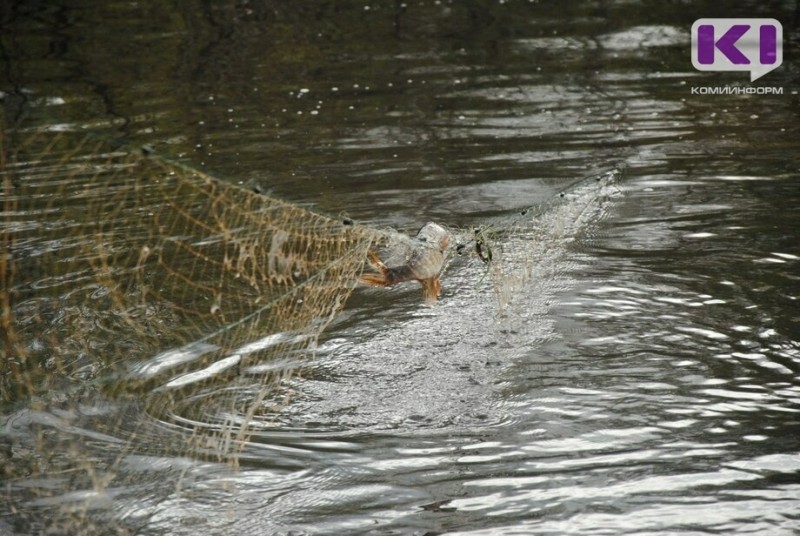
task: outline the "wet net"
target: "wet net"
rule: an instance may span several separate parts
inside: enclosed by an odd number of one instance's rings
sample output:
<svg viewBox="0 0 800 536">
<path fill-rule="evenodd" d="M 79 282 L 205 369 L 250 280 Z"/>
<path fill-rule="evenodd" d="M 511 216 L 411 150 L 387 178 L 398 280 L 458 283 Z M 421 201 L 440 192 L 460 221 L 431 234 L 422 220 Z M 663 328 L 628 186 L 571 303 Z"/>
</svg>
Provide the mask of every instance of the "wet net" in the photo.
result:
<svg viewBox="0 0 800 536">
<path fill-rule="evenodd" d="M 343 218 L 328 217 L 210 176 L 198 170 L 140 151 L 124 150 L 88 136 L 71 133 L 15 134 L 12 144 L 6 134 L 0 154 L 2 213 L 0 220 L 0 399 L 3 428 L 0 435 L 4 508 L 0 508 L 0 533 L 39 534 L 136 533 L 136 523 L 109 512 L 109 497 L 143 485 L 143 471 L 136 469 L 136 460 L 206 460 L 236 466 L 252 431 L 270 425 L 289 393 L 289 377 L 312 357 L 320 334 L 341 309 L 376 255 L 398 266 L 433 246 L 390 230 L 374 229 Z M 503 296 L 518 292 L 549 244 L 571 240 L 615 184 L 617 172 L 583 181 L 550 202 L 478 228 L 452 232 L 445 258 L 468 258 L 485 266 Z"/>
</svg>

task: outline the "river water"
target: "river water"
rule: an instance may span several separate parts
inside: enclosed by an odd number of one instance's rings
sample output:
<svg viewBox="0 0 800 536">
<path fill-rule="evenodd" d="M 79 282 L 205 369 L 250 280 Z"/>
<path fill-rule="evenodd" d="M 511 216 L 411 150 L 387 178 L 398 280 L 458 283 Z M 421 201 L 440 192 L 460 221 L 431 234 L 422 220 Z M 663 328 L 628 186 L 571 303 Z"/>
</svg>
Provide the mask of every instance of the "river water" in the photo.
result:
<svg viewBox="0 0 800 536">
<path fill-rule="evenodd" d="M 722 2 L 352 2 L 234 3 L 224 6 L 190 0 L 167 5 L 142 2 L 6 2 L 0 20 L 4 124 L 83 130 L 155 149 L 225 180 L 258 185 L 273 194 L 314 210 L 412 234 L 428 220 L 466 228 L 546 200 L 579 177 L 623 168 L 617 192 L 573 238 L 528 254 L 532 276 L 520 284 L 481 278 L 479 266 L 447 269 L 439 304 L 421 305 L 418 286 L 356 290 L 344 311 L 321 337 L 315 358 L 289 383 L 283 407 L 253 433 L 236 467 L 189 456 L 155 457 L 133 450 L 102 489 L 88 489 L 80 478 L 63 490 L 64 475 L 6 470 L 0 528 L 2 534 L 664 534 L 795 534 L 800 524 L 800 74 L 790 55 L 798 42 L 795 3 Z M 781 94 L 699 94 L 698 87 L 751 87 L 745 73 L 699 73 L 691 67 L 689 29 L 697 17 L 776 17 L 783 22 L 786 63 L 752 85 L 781 89 Z M 1 411 L 8 465 L 29 421 L 65 434 L 57 413 L 19 399 Z M 86 437 L 103 451 L 117 448 L 101 429 Z"/>
</svg>

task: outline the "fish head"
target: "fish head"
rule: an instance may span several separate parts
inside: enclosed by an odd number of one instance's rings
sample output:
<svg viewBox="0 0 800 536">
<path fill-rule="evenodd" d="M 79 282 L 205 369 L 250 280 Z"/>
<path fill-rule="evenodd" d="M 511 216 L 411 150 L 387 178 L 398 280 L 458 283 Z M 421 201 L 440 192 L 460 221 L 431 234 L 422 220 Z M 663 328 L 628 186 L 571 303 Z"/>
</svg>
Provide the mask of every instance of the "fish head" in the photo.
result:
<svg viewBox="0 0 800 536">
<path fill-rule="evenodd" d="M 448 247 L 451 234 L 447 229 L 440 225 L 432 222 L 428 222 L 421 228 L 417 234 L 416 239 L 436 247 L 441 251 L 443 251 Z"/>
</svg>

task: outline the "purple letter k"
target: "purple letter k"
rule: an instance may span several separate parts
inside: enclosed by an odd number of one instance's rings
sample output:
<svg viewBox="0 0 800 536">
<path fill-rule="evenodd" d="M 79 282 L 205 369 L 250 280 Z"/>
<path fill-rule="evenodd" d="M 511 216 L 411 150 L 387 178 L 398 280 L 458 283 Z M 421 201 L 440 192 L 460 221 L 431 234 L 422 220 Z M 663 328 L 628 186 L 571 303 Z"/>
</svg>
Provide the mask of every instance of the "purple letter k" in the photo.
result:
<svg viewBox="0 0 800 536">
<path fill-rule="evenodd" d="M 749 59 L 736 48 L 735 44 L 750 27 L 749 25 L 732 25 L 715 43 L 714 38 L 714 27 L 711 25 L 700 25 L 698 28 L 697 44 L 698 48 L 698 62 L 701 64 L 714 64 L 714 49 L 716 48 L 725 55 L 732 64 L 739 65 L 746 65 L 750 64 Z"/>
</svg>

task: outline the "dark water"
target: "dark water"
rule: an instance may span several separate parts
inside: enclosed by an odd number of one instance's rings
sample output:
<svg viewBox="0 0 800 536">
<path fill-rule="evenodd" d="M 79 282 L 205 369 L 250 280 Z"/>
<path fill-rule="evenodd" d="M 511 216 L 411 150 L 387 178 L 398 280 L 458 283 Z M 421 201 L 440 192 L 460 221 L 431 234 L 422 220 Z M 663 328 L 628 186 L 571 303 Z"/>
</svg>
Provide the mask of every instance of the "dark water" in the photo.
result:
<svg viewBox="0 0 800 536">
<path fill-rule="evenodd" d="M 0 510 L 0 533 L 38 533 L 37 513 L 82 511 L 98 524 L 74 528 L 75 533 L 104 533 L 107 520 L 131 534 L 411 534 L 536 534 L 705 533 L 792 534 L 800 528 L 800 211 L 800 74 L 792 59 L 798 43 L 796 3 L 626 2 L 502 2 L 268 3 L 240 2 L 225 6 L 188 1 L 171 3 L 113 2 L 3 4 L 0 31 L 4 123 L 86 129 L 104 136 L 143 143 L 228 180 L 259 184 L 278 196 L 330 213 L 412 232 L 428 220 L 467 226 L 545 199 L 577 177 L 623 165 L 622 194 L 576 239 L 537 258 L 531 281 L 497 290 L 467 269 L 445 276 L 442 300 L 434 307 L 420 306 L 418 288 L 360 289 L 321 342 L 316 361 L 291 383 L 287 405 L 250 438 L 238 468 L 182 457 L 129 456 L 101 492 L 76 481 L 70 493 L 14 502 Z M 784 26 L 784 65 L 753 85 L 782 88 L 782 95 L 692 95 L 691 87 L 749 85 L 746 75 L 698 73 L 689 62 L 689 30 L 694 19 L 714 16 L 779 18 Z M 21 434 L 30 421 L 46 426 L 56 418 L 35 407 L 33 413 L 3 411 L 6 433 Z M 6 489 L 47 489 L 61 474 L 6 478 Z M 99 431 L 88 439 L 112 451 L 114 442 Z"/>
</svg>

